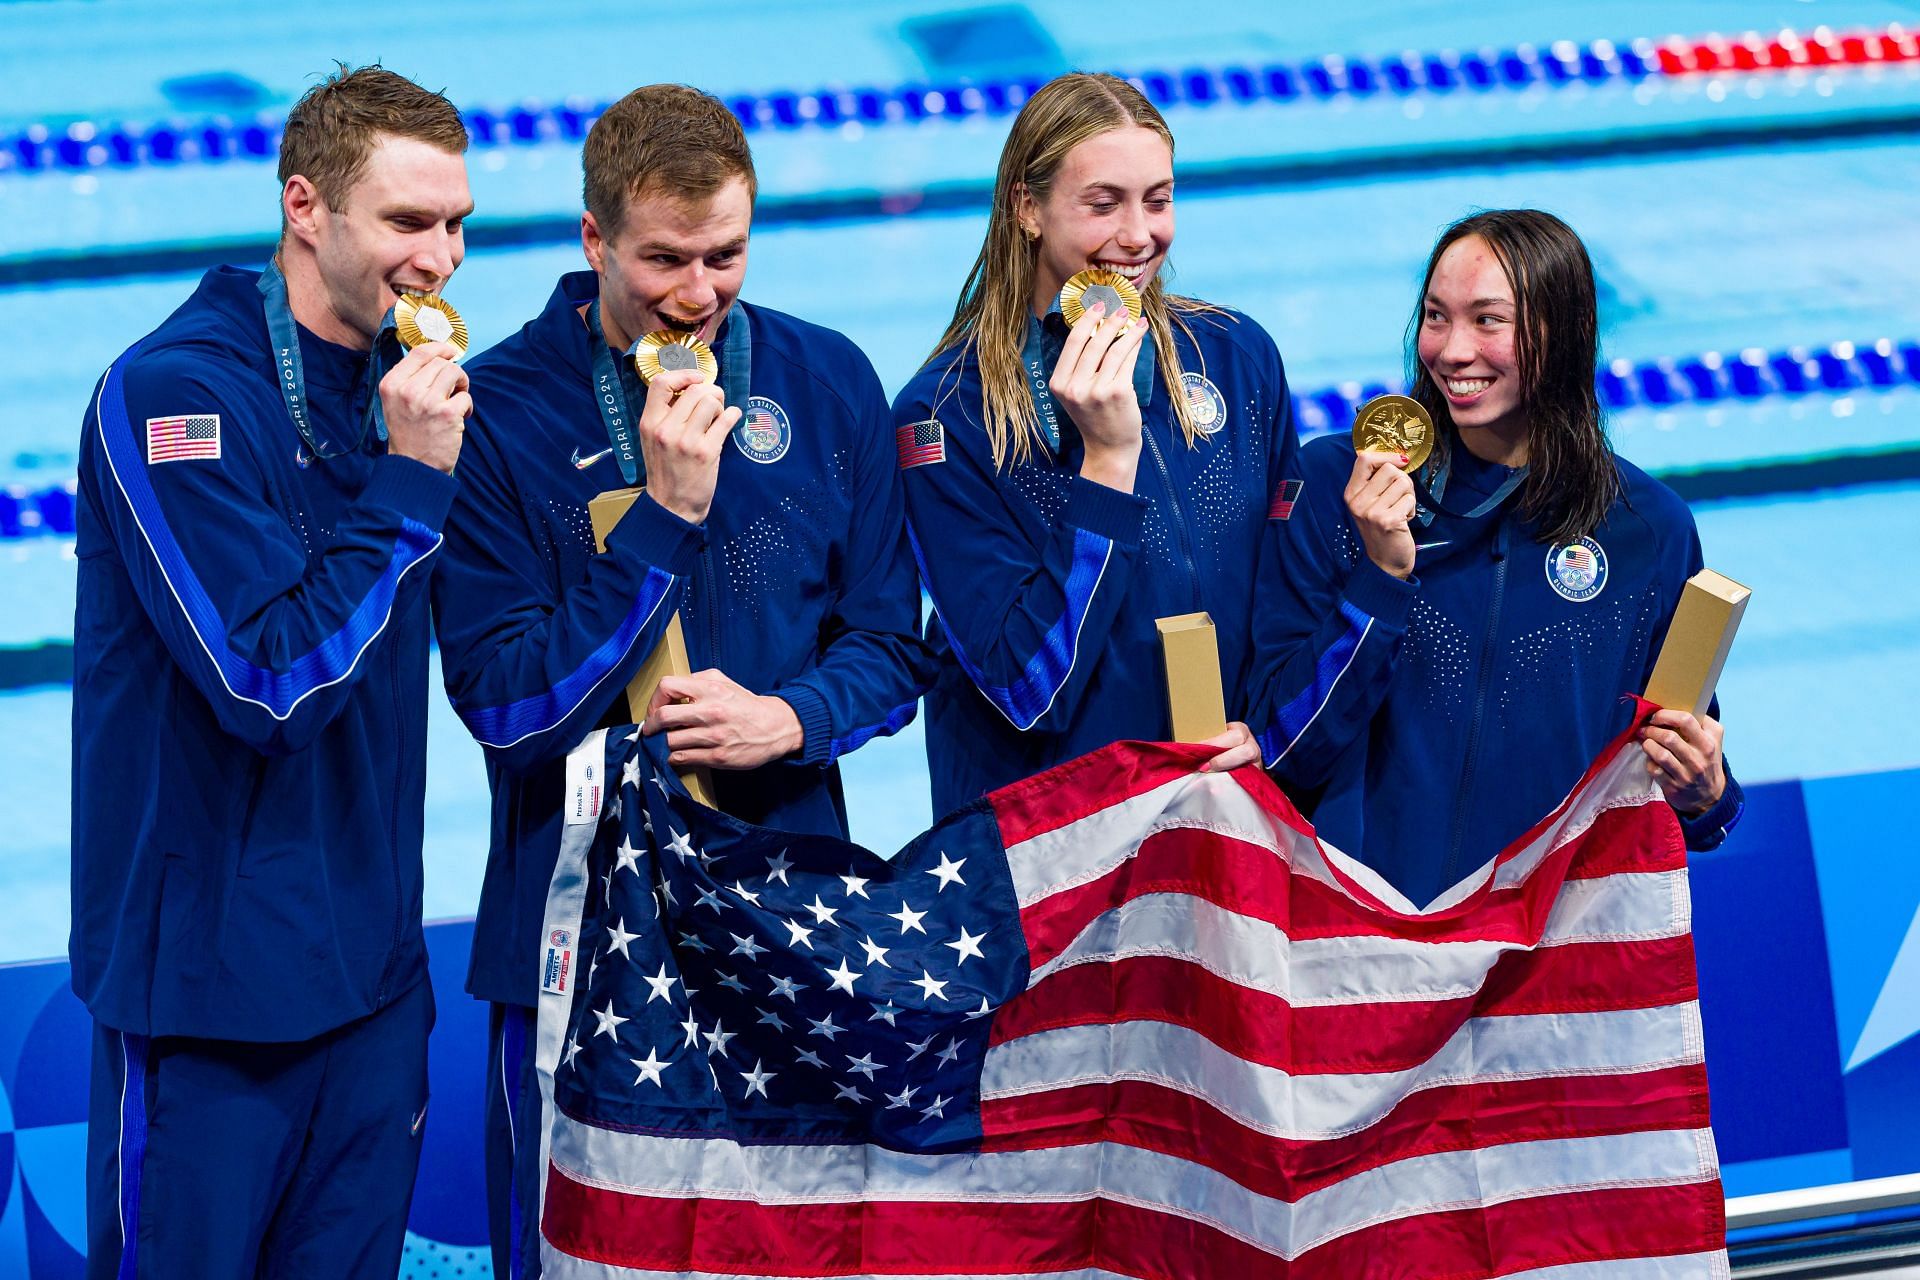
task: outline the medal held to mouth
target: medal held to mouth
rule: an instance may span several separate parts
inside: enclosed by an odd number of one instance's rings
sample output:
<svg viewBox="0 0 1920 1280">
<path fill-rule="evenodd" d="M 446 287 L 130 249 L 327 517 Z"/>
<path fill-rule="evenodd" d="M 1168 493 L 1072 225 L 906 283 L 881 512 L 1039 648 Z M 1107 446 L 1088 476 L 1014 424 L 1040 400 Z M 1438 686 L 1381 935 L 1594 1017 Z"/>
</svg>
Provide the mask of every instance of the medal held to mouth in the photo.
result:
<svg viewBox="0 0 1920 1280">
<path fill-rule="evenodd" d="M 1138 320 L 1142 314 L 1141 295 L 1133 283 L 1120 273 L 1098 268 L 1091 268 L 1077 273 L 1067 280 L 1059 296 L 1062 315 L 1069 325 L 1076 323 L 1097 302 L 1104 305 L 1105 316 L 1111 317 L 1124 307 L 1131 319 Z"/>
<path fill-rule="evenodd" d="M 437 294 L 408 293 L 400 297 L 394 306 L 395 336 L 408 351 L 427 342 L 443 342 L 454 346 L 462 357 L 467 353 L 469 338 L 467 326 L 454 308 Z"/>
<path fill-rule="evenodd" d="M 1353 438 L 1356 450 L 1404 453 L 1409 461 L 1404 469 L 1410 472 L 1419 468 L 1431 453 L 1435 432 L 1431 416 L 1425 407 L 1410 397 L 1390 394 L 1376 397 L 1360 407 L 1353 428 Z"/>
<path fill-rule="evenodd" d="M 717 381 L 718 367 L 712 349 L 696 335 L 671 329 L 660 329 L 647 334 L 636 342 L 633 351 L 635 366 L 643 382 L 649 383 L 661 373 L 696 368 L 708 382 Z"/>
</svg>

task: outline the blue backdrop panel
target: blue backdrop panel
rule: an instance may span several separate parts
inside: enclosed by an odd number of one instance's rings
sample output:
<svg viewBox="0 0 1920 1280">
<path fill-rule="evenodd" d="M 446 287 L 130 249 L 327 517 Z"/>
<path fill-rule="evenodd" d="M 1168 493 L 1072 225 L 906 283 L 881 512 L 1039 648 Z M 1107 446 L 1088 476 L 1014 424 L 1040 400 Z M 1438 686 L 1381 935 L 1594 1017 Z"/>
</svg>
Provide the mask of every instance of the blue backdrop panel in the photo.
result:
<svg viewBox="0 0 1920 1280">
<path fill-rule="evenodd" d="M 1752 787 L 1745 816 L 1721 849 L 1691 859 L 1695 933 L 1714 1125 L 1723 1162 L 1774 1158 L 1848 1146 L 1848 1127 L 1819 885 L 1801 783 L 1791 782 Z M 1781 1081 L 1792 1080 L 1793 1106 L 1781 1106 Z"/>
<path fill-rule="evenodd" d="M 81 1276 L 85 1235 L 83 1181 L 90 1021 L 70 992 L 64 962 L 0 968 L 0 1087 L 9 1142 L 0 1180 L 8 1189 L 4 1211 L 0 1211 L 0 1275 L 56 1280 Z"/>
<path fill-rule="evenodd" d="M 13 1280 L 61 1280 L 81 1276 L 85 1235 L 84 1161 L 91 1020 L 69 989 L 67 964 L 56 961 L 0 967 L 0 1276 Z M 486 1275 L 483 1165 L 479 1126 L 486 1069 L 486 1009 L 463 993 L 472 922 L 456 921 L 429 926 L 426 934 L 438 1009 L 430 1047 L 431 1100 L 420 1174 L 410 1217 L 409 1261 L 433 1259 L 445 1264 L 431 1269 L 446 1275 Z"/>
<path fill-rule="evenodd" d="M 1803 784 L 1832 964 L 1852 1147 L 1853 1177 L 1868 1178 L 1911 1172 L 1920 1158 L 1920 1023 L 1920 859 L 1914 858 L 1912 799 L 1920 790 L 1920 770 L 1807 781 Z M 1800 1106 L 1799 1083 L 1788 1078 L 1777 1105 L 1785 1112 Z"/>
<path fill-rule="evenodd" d="M 1863 1179 L 1911 1173 L 1920 1162 L 1920 1039 L 1910 1039 L 1847 1074 L 1846 1100 L 1851 1122 L 1853 1177 Z M 1783 1079 L 1776 1104 L 1781 1111 L 1790 1111 L 1801 1105 L 1796 1081 Z"/>
</svg>

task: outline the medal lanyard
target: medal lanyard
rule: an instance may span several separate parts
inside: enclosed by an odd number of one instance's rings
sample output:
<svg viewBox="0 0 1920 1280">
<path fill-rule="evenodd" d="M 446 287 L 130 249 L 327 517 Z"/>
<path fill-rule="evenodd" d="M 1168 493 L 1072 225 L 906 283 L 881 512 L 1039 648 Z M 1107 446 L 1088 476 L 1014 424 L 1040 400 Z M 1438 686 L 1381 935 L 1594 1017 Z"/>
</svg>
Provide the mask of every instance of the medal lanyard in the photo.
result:
<svg viewBox="0 0 1920 1280">
<path fill-rule="evenodd" d="M 1060 314 L 1057 302 L 1045 318 L 1031 318 L 1022 355 L 1039 424 L 1053 452 L 1058 453 L 1060 446 L 1058 415 L 1049 384 L 1050 377 L 1061 353 L 1063 342 L 1054 340 L 1046 330 L 1045 320 Z M 1155 364 L 1155 349 L 1150 341 L 1144 339 L 1134 367 L 1133 384 L 1137 400 L 1144 413 L 1151 402 Z"/>
<path fill-rule="evenodd" d="M 396 350 L 394 310 L 389 307 L 375 336 L 368 358 L 364 404 L 359 434 L 349 447 L 329 451 L 322 448 L 308 413 L 302 359 L 296 322 L 291 312 L 286 282 L 276 260 L 270 260 L 258 281 L 280 389 L 289 414 L 305 446 L 316 459 L 325 459 L 361 449 L 370 426 L 383 443 L 388 435 L 378 391 L 380 381 L 397 361 L 386 358 L 389 351 Z"/>
<path fill-rule="evenodd" d="M 1462 513 L 1451 512 L 1441 505 L 1450 475 L 1452 458 L 1450 454 L 1436 470 L 1431 486 L 1422 485 L 1416 476 L 1415 481 L 1417 496 L 1425 500 L 1418 503 L 1417 521 L 1422 528 L 1429 526 L 1438 510 L 1469 520 L 1483 516 L 1500 505 L 1524 482 L 1529 473 L 1529 465 L 1524 465 L 1512 472 L 1494 492 L 1469 511 Z"/>
<path fill-rule="evenodd" d="M 594 397 L 623 478 L 629 488 L 639 484 L 641 458 L 630 405 L 644 403 L 645 392 L 632 359 L 639 345 L 638 338 L 618 360 L 604 338 L 598 299 L 590 304 L 586 318 L 592 357 Z M 744 306 L 737 304 L 731 308 L 716 360 L 726 405 L 741 409 L 744 418 L 751 381 L 751 323 Z"/>
</svg>

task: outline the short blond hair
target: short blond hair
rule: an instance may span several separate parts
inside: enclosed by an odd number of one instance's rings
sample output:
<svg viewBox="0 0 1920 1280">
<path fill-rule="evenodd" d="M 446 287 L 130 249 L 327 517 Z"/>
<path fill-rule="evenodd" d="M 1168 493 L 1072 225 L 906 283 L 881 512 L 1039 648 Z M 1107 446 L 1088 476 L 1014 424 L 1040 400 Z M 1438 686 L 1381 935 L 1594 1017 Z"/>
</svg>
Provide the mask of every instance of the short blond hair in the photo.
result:
<svg viewBox="0 0 1920 1280">
<path fill-rule="evenodd" d="M 377 64 L 355 69 L 340 63 L 336 72 L 302 96 L 288 116 L 280 146 L 278 174 L 282 187 L 296 174 L 309 180 L 328 207 L 339 211 L 382 134 L 421 140 L 453 155 L 465 154 L 470 139 L 458 111 L 447 98 Z"/>
<path fill-rule="evenodd" d="M 745 132 L 732 112 L 715 97 L 683 84 L 654 84 L 636 89 L 609 107 L 590 128 L 583 150 L 584 207 L 592 214 L 604 238 L 614 240 L 623 228 L 632 202 L 646 194 L 664 194 L 681 201 L 706 201 L 735 177 L 745 179 L 750 197 L 757 194 L 757 180 Z"/>
</svg>

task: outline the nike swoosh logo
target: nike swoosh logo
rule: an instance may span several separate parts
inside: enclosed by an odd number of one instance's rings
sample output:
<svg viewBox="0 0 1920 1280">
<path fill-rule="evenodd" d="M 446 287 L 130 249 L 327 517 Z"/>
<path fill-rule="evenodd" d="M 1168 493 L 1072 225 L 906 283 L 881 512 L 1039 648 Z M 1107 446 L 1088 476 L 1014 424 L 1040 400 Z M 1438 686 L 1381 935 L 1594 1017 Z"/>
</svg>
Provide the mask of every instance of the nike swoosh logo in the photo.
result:
<svg viewBox="0 0 1920 1280">
<path fill-rule="evenodd" d="M 573 466 L 578 470 L 587 470 L 612 453 L 613 449 L 609 447 L 586 457 L 582 456 L 580 451 L 577 447 L 573 452 L 571 460 Z"/>
<path fill-rule="evenodd" d="M 1439 541 L 1424 543 L 1420 543 L 1416 545 L 1416 552 L 1443 547 L 1450 545 L 1450 540 L 1443 540 Z"/>
<path fill-rule="evenodd" d="M 419 1111 L 411 1118 L 409 1127 L 410 1135 L 418 1137 L 422 1129 L 429 1105 L 424 1103 Z"/>
</svg>

